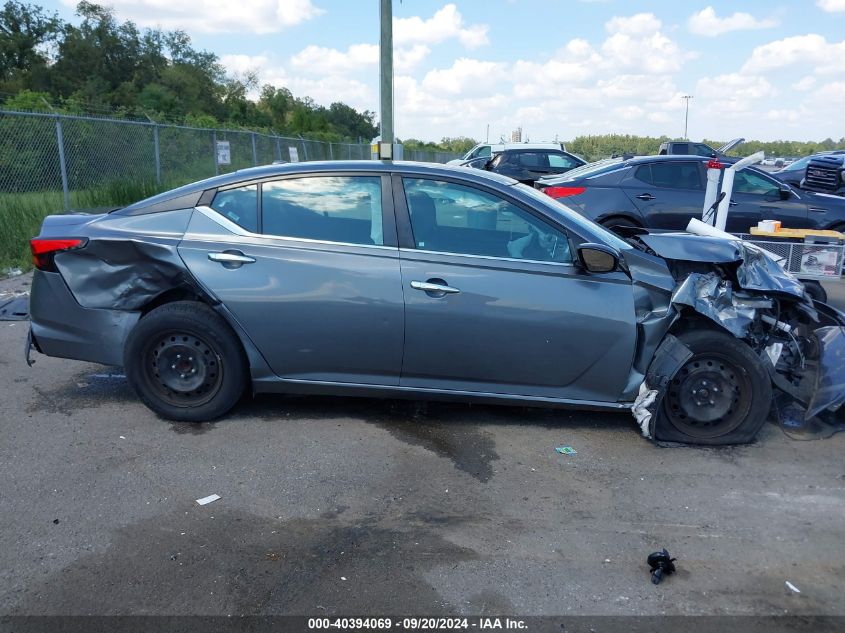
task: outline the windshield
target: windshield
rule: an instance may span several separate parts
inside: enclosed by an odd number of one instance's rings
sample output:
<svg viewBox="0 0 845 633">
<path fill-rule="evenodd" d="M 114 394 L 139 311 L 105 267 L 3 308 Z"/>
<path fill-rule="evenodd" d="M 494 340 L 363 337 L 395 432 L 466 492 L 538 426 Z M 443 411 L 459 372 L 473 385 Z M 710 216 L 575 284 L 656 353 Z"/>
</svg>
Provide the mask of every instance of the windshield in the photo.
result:
<svg viewBox="0 0 845 633">
<path fill-rule="evenodd" d="M 795 171 L 804 169 L 807 165 L 812 157 L 813 156 L 809 156 L 798 160 L 785 167 L 783 171 Z"/>
<path fill-rule="evenodd" d="M 528 196 L 545 207 L 564 217 L 568 222 L 576 226 L 587 239 L 612 246 L 620 251 L 634 248 L 616 235 L 607 230 L 603 227 L 589 220 L 559 201 L 533 188 L 523 184 L 518 184 L 514 186 L 519 192 Z"/>
</svg>

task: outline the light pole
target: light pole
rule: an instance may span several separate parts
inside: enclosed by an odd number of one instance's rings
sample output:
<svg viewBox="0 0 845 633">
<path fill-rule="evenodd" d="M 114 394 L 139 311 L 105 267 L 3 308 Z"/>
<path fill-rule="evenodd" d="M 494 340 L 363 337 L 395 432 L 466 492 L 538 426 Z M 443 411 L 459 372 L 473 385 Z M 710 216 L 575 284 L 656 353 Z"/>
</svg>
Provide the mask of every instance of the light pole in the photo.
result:
<svg viewBox="0 0 845 633">
<path fill-rule="evenodd" d="M 685 122 L 684 139 L 688 141 L 688 124 L 689 104 L 690 100 L 695 97 L 691 95 L 683 95 L 682 98 L 686 101 L 685 118 Z"/>
<path fill-rule="evenodd" d="M 392 24 L 392 0 L 380 0 L 380 103 L 381 115 L 380 120 L 381 144 L 379 153 L 382 158 L 391 159 L 394 139 L 393 102 L 393 47 Z"/>
</svg>

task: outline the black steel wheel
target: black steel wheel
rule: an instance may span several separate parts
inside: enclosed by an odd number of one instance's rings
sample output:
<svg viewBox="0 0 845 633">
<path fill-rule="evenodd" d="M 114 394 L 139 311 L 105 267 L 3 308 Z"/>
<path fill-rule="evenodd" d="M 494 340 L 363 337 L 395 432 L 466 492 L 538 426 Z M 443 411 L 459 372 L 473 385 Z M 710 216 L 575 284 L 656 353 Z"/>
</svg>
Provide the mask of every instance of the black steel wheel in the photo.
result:
<svg viewBox="0 0 845 633">
<path fill-rule="evenodd" d="M 772 391 L 770 378 L 760 359 L 746 343 L 725 332 L 703 327 L 680 334 L 679 338 L 693 354 L 672 378 L 663 397 L 656 432 L 658 439 L 712 445 L 750 442 L 764 423 L 771 404 Z"/>
<path fill-rule="evenodd" d="M 218 392 L 223 381 L 225 369 L 219 353 L 201 337 L 185 331 L 173 331 L 152 342 L 145 351 L 146 359 L 145 370 L 146 378 L 158 391 L 161 398 L 175 406 L 197 406 L 210 402 Z"/>
<path fill-rule="evenodd" d="M 750 376 L 742 367 L 736 365 L 727 355 L 712 352 L 693 356 L 681 369 L 669 385 L 665 398 L 667 420 L 679 431 L 691 437 L 702 439 L 710 439 L 733 431 L 740 425 L 750 409 L 752 397 Z"/>
<path fill-rule="evenodd" d="M 240 341 L 225 321 L 208 306 L 195 302 L 176 302 L 158 307 L 143 317 L 129 335 L 124 352 L 124 363 L 128 380 L 146 405 L 166 419 L 198 422 L 214 419 L 228 412 L 243 394 L 246 384 L 248 367 Z"/>
</svg>

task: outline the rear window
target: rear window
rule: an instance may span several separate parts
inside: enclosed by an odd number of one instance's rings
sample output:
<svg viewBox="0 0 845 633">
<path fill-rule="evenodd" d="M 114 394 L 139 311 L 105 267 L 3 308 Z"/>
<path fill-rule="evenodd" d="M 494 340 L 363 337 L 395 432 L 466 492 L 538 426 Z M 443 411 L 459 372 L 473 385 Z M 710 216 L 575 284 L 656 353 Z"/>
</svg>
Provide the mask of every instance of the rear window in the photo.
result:
<svg viewBox="0 0 845 633">
<path fill-rule="evenodd" d="M 638 180 L 658 187 L 682 189 L 702 189 L 701 176 L 698 164 L 694 162 L 668 162 L 654 163 L 643 165 L 637 168 L 635 176 Z"/>
<path fill-rule="evenodd" d="M 228 219 L 250 232 L 257 232 L 258 228 L 257 194 L 258 188 L 257 184 L 220 191 L 215 196 L 210 207 Z"/>
<path fill-rule="evenodd" d="M 366 245 L 384 245 L 383 233 L 380 177 L 358 177 L 319 176 L 315 177 L 292 178 L 262 183 L 262 207 L 263 233 L 283 237 L 298 238 Z"/>
</svg>

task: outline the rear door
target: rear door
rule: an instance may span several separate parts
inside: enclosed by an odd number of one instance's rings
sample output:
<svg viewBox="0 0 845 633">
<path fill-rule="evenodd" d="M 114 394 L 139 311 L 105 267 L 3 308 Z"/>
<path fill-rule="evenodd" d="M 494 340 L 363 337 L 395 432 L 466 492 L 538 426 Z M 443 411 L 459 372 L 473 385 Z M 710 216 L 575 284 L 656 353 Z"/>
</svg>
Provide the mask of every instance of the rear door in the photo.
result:
<svg viewBox="0 0 845 633">
<path fill-rule="evenodd" d="M 623 391 L 633 357 L 636 335 L 631 279 L 621 272 L 589 276 L 574 265 L 567 228 L 553 223 L 500 192 L 471 183 L 449 179 L 395 176 L 395 192 L 401 244 L 401 268 L 406 310 L 405 343 L 401 385 L 414 388 L 615 402 Z"/>
<path fill-rule="evenodd" d="M 402 358 L 404 306 L 389 177 L 371 173 L 293 176 L 218 191 L 208 207 L 197 207 L 179 251 L 192 274 L 233 313 L 278 376 L 293 380 L 398 385 Z"/>
<path fill-rule="evenodd" d="M 804 200 L 793 192 L 785 200 L 781 196 L 780 189 L 781 185 L 777 180 L 751 168 L 736 172 L 726 226 L 728 232 L 746 233 L 761 220 L 780 220 L 785 228 L 810 228 L 812 224 L 808 218 L 808 207 Z"/>
<path fill-rule="evenodd" d="M 681 161 L 667 160 L 640 164 L 632 168 L 620 184 L 625 193 L 640 212 L 647 226 L 653 228 L 684 230 L 692 218 L 701 218 L 704 200 L 705 178 L 703 163 L 698 160 Z"/>
</svg>

